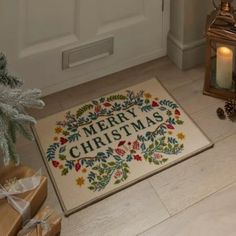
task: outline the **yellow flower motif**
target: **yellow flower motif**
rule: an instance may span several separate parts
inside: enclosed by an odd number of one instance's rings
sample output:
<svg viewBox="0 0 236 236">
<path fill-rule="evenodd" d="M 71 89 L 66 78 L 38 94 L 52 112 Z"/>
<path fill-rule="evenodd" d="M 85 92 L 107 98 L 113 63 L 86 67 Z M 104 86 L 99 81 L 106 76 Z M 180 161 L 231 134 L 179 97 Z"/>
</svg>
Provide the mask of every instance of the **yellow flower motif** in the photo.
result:
<svg viewBox="0 0 236 236">
<path fill-rule="evenodd" d="M 177 134 L 177 138 L 181 140 L 185 139 L 185 136 L 182 132 Z"/>
<path fill-rule="evenodd" d="M 76 180 L 78 186 L 79 184 L 80 188 L 83 184 L 84 186 L 85 180 L 83 177 L 78 177 Z"/>
<path fill-rule="evenodd" d="M 55 133 L 59 134 L 60 132 L 61 134 L 62 128 L 60 127 L 56 127 L 55 129 Z"/>
<path fill-rule="evenodd" d="M 61 165 L 60 164 L 59 169 L 63 169 L 64 167 L 65 166 Z"/>
<path fill-rule="evenodd" d="M 179 119 L 179 116 L 176 115 L 175 118 L 178 119 Z"/>
<path fill-rule="evenodd" d="M 152 97 L 153 96 L 149 93 L 145 93 L 144 96 L 147 100 L 148 99 Z"/>
<path fill-rule="evenodd" d="M 54 137 L 53 139 L 54 141 L 58 141 L 58 137 Z"/>
<path fill-rule="evenodd" d="M 82 170 L 82 173 L 86 173 L 87 171 L 86 167 L 85 169 L 84 167 Z"/>
<path fill-rule="evenodd" d="M 174 133 L 172 131 L 168 131 L 168 134 L 171 135 Z"/>
</svg>

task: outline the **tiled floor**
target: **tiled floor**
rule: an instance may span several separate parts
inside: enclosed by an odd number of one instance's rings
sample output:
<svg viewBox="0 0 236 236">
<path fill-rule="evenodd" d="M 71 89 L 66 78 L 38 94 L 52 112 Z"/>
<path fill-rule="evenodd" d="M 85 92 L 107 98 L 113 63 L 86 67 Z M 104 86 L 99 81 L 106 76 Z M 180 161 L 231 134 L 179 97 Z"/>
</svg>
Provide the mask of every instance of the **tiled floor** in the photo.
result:
<svg viewBox="0 0 236 236">
<path fill-rule="evenodd" d="M 39 118 L 87 101 L 94 98 L 148 79 L 154 76 L 158 78 L 195 121 L 208 135 L 215 143 L 215 147 L 177 165 L 114 195 L 68 217 L 63 219 L 62 228 L 62 236 L 100 236 L 109 235 L 113 236 L 120 235 L 124 236 L 135 235 L 186 236 L 223 236 L 236 235 L 236 124 L 226 120 L 222 121 L 217 118 L 215 112 L 217 107 L 223 105 L 223 101 L 202 95 L 204 68 L 200 67 L 187 71 L 180 71 L 165 57 L 103 78 L 86 84 L 81 85 L 47 97 L 44 99 L 47 105 L 43 110 L 30 113 Z M 21 140 L 18 144 L 18 149 L 22 157 L 22 162 L 36 169 L 42 166 L 45 174 L 47 174 L 42 159 L 35 143 Z M 61 209 L 53 188 L 49 180 L 49 191 L 46 203 L 54 207 L 61 213 Z"/>
</svg>

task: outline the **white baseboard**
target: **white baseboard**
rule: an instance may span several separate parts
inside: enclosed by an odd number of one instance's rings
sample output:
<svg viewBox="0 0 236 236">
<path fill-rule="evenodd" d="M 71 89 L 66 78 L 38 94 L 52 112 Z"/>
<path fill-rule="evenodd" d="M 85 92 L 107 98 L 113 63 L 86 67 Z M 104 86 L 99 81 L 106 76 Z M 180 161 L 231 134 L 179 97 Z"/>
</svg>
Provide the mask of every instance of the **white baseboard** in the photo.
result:
<svg viewBox="0 0 236 236">
<path fill-rule="evenodd" d="M 168 35 L 167 46 L 167 53 L 170 59 L 181 69 L 189 69 L 197 65 L 204 63 L 205 57 L 205 42 L 206 42 L 204 38 L 199 40 L 184 44 L 178 40 L 170 33 Z"/>
<path fill-rule="evenodd" d="M 166 50 L 158 50 L 148 54 L 133 58 L 126 61 L 123 61 L 117 64 L 113 65 L 108 68 L 103 68 L 97 71 L 92 72 L 80 77 L 72 77 L 74 78 L 64 80 L 64 81 L 42 89 L 43 95 L 44 96 L 57 92 L 61 91 L 68 88 L 73 87 L 80 84 L 91 81 L 92 80 L 120 71 L 140 64 L 162 57 L 166 55 Z"/>
</svg>

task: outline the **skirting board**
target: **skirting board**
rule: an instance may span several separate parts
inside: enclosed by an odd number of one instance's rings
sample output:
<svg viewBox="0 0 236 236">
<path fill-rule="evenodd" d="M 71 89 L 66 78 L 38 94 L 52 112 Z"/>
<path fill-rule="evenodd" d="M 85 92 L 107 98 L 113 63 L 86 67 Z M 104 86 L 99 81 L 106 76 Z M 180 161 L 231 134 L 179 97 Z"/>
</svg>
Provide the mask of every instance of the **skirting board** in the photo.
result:
<svg viewBox="0 0 236 236">
<path fill-rule="evenodd" d="M 181 69 L 183 70 L 190 69 L 196 66 L 204 63 L 205 59 L 205 47 L 206 47 L 205 43 L 205 39 L 203 39 L 193 42 L 187 44 L 183 44 L 178 40 L 170 33 L 168 34 L 167 45 L 167 54 L 172 61 Z"/>
</svg>

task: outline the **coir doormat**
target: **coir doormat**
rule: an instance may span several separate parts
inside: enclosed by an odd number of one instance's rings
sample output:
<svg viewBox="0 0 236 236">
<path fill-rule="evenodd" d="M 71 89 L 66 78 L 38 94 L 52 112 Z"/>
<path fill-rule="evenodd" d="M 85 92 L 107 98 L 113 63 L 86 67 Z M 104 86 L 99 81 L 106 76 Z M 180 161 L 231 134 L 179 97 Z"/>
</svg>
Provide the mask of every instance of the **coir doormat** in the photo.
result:
<svg viewBox="0 0 236 236">
<path fill-rule="evenodd" d="M 95 99 L 84 104 L 39 120 L 35 128 L 35 133 L 47 167 L 65 213 L 67 215 L 137 182 L 212 146 L 210 141 L 185 113 L 155 78 L 114 93 Z"/>
</svg>

